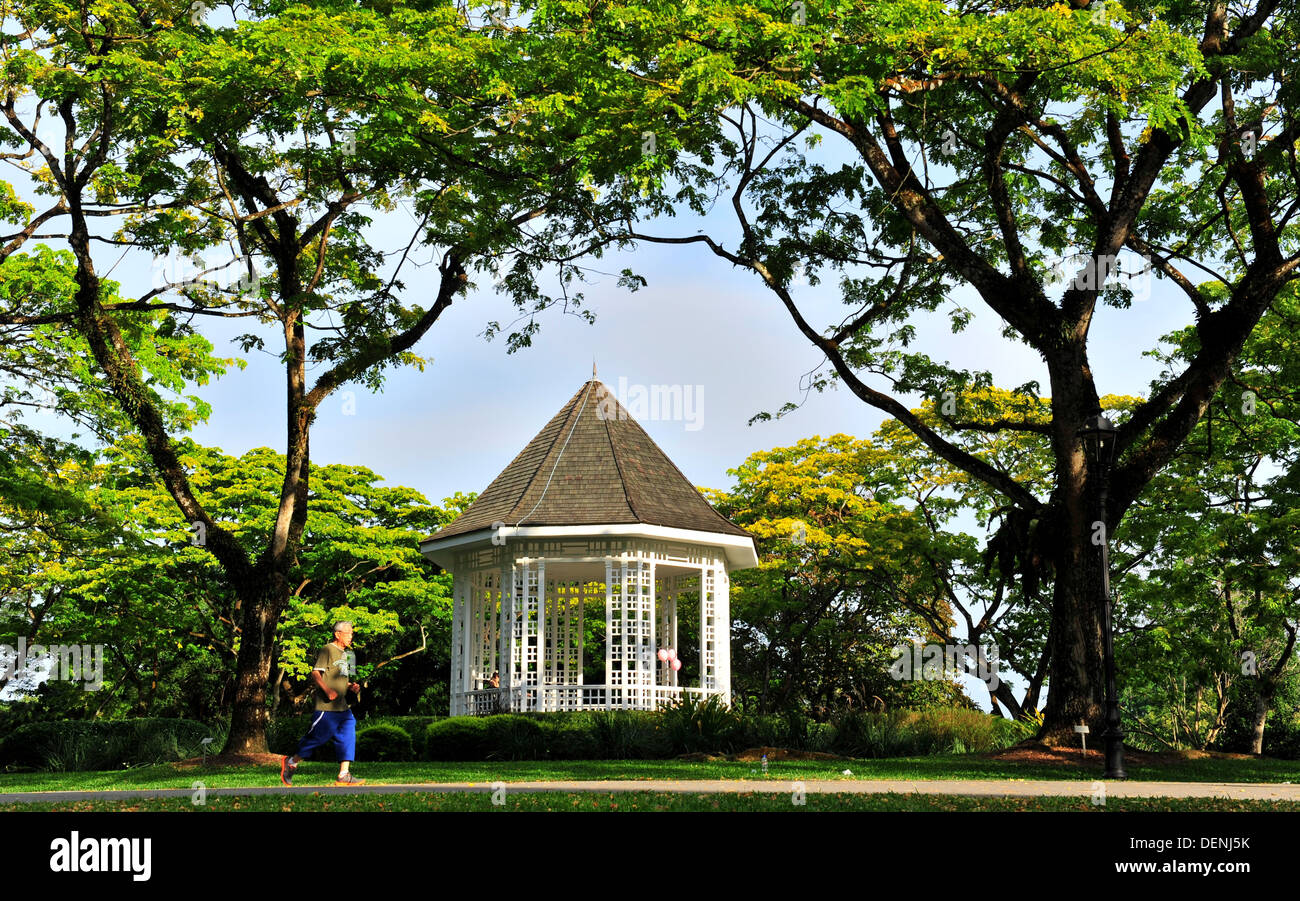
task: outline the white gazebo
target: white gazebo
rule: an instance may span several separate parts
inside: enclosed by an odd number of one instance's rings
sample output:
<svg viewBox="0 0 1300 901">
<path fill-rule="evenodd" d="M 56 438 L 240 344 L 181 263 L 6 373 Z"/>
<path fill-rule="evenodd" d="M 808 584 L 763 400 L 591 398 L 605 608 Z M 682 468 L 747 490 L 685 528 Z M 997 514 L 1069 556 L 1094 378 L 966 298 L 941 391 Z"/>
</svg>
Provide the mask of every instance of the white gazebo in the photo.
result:
<svg viewBox="0 0 1300 901">
<path fill-rule="evenodd" d="M 601 382 L 589 380 L 457 520 L 420 543 L 422 553 L 454 576 L 450 706 L 452 715 L 510 711 L 649 709 L 689 694 L 730 700 L 729 571 L 758 564 L 752 537 L 714 510 Z M 605 620 L 604 683 L 584 684 L 584 609 L 603 599 Z M 698 647 L 678 648 L 679 605 L 698 616 Z M 685 658 L 695 678 L 683 680 Z M 499 689 L 489 682 L 499 672 Z"/>
</svg>

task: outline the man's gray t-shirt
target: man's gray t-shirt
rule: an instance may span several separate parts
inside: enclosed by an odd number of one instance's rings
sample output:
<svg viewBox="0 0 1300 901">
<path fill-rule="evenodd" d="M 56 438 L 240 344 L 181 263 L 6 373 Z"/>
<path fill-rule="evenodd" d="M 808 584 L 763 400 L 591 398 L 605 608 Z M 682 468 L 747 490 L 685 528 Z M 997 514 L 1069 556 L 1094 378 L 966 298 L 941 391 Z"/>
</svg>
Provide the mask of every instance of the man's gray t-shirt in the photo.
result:
<svg viewBox="0 0 1300 901">
<path fill-rule="evenodd" d="M 314 669 L 321 672 L 323 680 L 326 686 L 337 693 L 337 697 L 331 702 L 326 693 L 317 688 L 315 692 L 315 710 L 341 712 L 349 709 L 347 689 L 354 676 L 355 656 L 350 650 L 346 650 L 331 642 L 325 645 L 319 650 Z"/>
</svg>

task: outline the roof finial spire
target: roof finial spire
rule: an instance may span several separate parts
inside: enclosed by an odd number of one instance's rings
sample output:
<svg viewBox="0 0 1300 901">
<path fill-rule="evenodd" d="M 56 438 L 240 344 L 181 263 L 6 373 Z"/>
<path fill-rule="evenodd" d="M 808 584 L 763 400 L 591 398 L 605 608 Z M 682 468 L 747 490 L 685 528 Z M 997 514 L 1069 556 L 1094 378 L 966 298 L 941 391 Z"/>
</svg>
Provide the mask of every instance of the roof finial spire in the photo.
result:
<svg viewBox="0 0 1300 901">
<path fill-rule="evenodd" d="M 593 381 L 597 380 L 597 371 L 596 360 L 593 355 L 593 362 L 592 379 Z"/>
</svg>

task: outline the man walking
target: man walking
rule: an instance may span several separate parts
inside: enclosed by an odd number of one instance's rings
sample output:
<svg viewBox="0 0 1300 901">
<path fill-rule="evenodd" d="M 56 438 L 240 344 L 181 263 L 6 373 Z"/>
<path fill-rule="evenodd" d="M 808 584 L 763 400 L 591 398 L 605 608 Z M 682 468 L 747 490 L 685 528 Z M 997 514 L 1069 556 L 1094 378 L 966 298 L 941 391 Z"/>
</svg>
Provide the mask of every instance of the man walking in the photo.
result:
<svg viewBox="0 0 1300 901">
<path fill-rule="evenodd" d="M 311 727 L 301 741 L 295 754 L 282 760 L 281 777 L 283 785 L 290 786 L 298 765 L 316 749 L 333 741 L 341 765 L 335 786 L 358 785 L 365 783 L 348 772 L 350 764 L 355 757 L 355 719 L 349 707 L 348 691 L 359 695 L 360 685 L 350 680 L 356 675 L 355 653 L 349 650 L 353 637 L 353 623 L 342 621 L 334 624 L 334 640 L 320 648 L 311 676 L 316 685 L 314 714 Z"/>
</svg>

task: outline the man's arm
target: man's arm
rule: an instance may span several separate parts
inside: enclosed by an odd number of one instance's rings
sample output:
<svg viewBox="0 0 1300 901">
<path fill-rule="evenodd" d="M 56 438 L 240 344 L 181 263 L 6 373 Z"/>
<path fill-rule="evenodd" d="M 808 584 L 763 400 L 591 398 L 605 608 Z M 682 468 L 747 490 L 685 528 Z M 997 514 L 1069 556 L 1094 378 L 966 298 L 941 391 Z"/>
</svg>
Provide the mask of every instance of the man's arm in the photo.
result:
<svg viewBox="0 0 1300 901">
<path fill-rule="evenodd" d="M 322 671 L 318 669 L 313 669 L 311 675 L 313 680 L 321 692 L 327 697 L 329 701 L 333 701 L 338 697 L 337 693 L 327 687 L 325 684 Z"/>
</svg>

